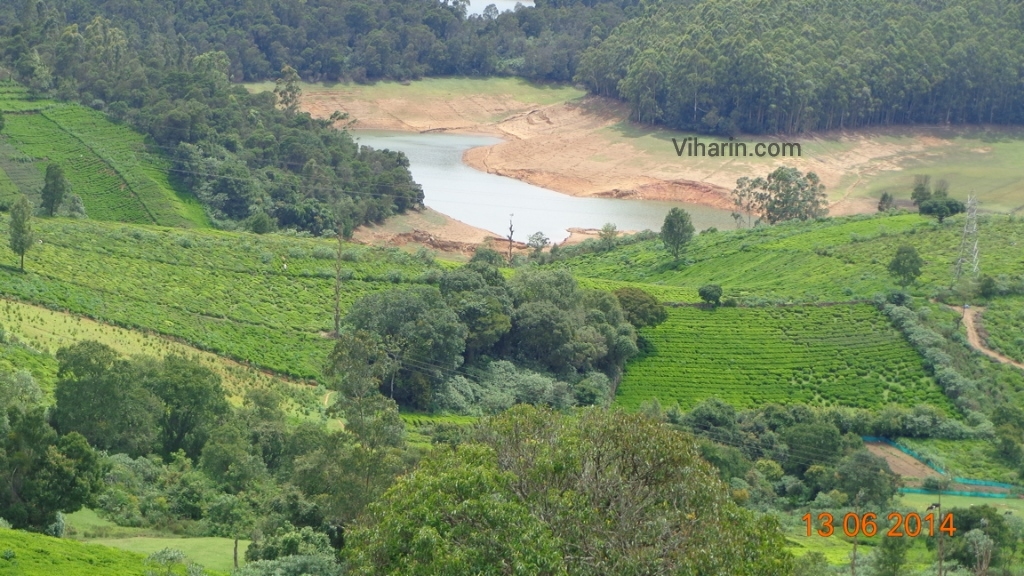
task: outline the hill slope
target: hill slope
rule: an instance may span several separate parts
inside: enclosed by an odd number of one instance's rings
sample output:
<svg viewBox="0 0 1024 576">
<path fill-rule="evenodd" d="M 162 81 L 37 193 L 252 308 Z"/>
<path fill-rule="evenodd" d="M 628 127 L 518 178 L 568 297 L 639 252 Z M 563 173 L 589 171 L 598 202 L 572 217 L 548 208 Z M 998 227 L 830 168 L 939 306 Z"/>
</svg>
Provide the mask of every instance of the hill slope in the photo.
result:
<svg viewBox="0 0 1024 576">
<path fill-rule="evenodd" d="M 94 544 L 85 544 L 72 540 L 54 538 L 38 534 L 0 528 L 0 575 L 21 576 L 145 576 L 148 567 L 142 555 Z"/>
<path fill-rule="evenodd" d="M 725 233 L 702 233 L 687 246 L 679 266 L 673 264 L 672 257 L 657 239 L 634 243 L 611 251 L 579 255 L 562 261 L 576 276 L 612 285 L 623 282 L 646 284 L 676 293 L 683 289 L 685 301 L 698 302 L 697 288 L 706 283 L 719 283 L 728 297 L 796 302 L 845 301 L 870 298 L 896 286 L 886 268 L 900 244 L 915 246 L 925 263 L 917 283 L 911 289 L 922 294 L 950 285 L 961 239 L 963 219 L 949 218 L 943 224 L 915 214 L 893 216 L 865 216 L 829 219 L 810 223 L 792 222 Z M 978 227 L 982 274 L 1013 276 L 1024 274 L 1024 263 L 1019 246 L 1024 246 L 1024 221 L 1004 216 L 983 217 Z"/>
<path fill-rule="evenodd" d="M 706 309 L 694 307 L 672 308 L 666 323 L 641 331 L 653 350 L 644 357 L 630 363 L 618 390 L 617 403 L 633 408 L 653 397 L 667 405 L 677 401 L 685 411 L 713 396 L 739 407 L 750 407 L 769 402 L 784 404 L 795 402 L 820 405 L 836 404 L 870 409 L 890 403 L 910 405 L 929 403 L 953 412 L 953 407 L 923 368 L 921 358 L 879 312 L 867 304 L 853 305 Z"/>
<path fill-rule="evenodd" d="M 209 225 L 202 208 L 194 198 L 174 186 L 168 178 L 170 164 L 161 157 L 147 151 L 143 136 L 124 126 L 113 124 L 101 113 L 78 105 L 31 99 L 26 89 L 10 84 L 0 85 L 0 112 L 4 113 L 6 123 L 0 143 L 0 201 L 8 201 L 19 192 L 37 199 L 43 182 L 43 173 L 48 163 L 56 162 L 63 168 L 72 193 L 81 196 L 88 216 L 94 219 L 184 227 L 204 227 Z"/>
<path fill-rule="evenodd" d="M 295 377 L 314 378 L 320 374 L 322 363 L 333 343 L 326 335 L 332 328 L 335 243 L 328 240 L 193 230 L 158 229 L 88 221 L 38 219 L 34 225 L 41 242 L 27 254 L 25 274 L 0 266 L 0 294 L 134 328 L 140 328 L 180 338 L 199 348 Z M 396 250 L 370 249 L 346 246 L 342 304 L 346 309 L 359 295 L 404 281 L 418 281 L 425 272 L 437 266 Z M 15 262 L 5 242 L 0 248 L 0 262 Z M 6 235 L 7 221 L 0 223 L 0 235 Z"/>
</svg>

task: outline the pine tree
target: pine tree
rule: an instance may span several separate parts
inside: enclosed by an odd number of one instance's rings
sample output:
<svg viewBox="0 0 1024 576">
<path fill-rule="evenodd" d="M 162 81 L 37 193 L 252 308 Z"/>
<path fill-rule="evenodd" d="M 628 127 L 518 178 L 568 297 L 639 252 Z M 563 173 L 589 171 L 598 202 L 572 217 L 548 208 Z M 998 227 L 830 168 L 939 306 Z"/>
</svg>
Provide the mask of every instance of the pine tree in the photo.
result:
<svg viewBox="0 0 1024 576">
<path fill-rule="evenodd" d="M 11 209 L 11 216 L 9 245 L 13 252 L 20 256 L 20 269 L 24 271 L 24 260 L 25 254 L 33 244 L 33 235 L 31 227 L 32 206 L 23 194 Z"/>
<path fill-rule="evenodd" d="M 52 217 L 56 212 L 63 201 L 67 191 L 67 183 L 62 169 L 57 163 L 51 163 L 47 166 L 44 186 L 41 193 L 42 199 L 42 206 L 47 215 Z"/>
</svg>

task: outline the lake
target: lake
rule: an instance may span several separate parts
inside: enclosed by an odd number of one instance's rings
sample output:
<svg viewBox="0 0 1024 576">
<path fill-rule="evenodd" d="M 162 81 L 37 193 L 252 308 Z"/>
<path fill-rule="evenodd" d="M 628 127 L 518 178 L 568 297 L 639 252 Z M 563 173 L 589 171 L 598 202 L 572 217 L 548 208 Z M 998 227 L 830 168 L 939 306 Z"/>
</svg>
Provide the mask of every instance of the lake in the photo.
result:
<svg viewBox="0 0 1024 576">
<path fill-rule="evenodd" d="M 486 136 L 436 133 L 420 133 L 366 130 L 352 132 L 358 143 L 376 148 L 403 151 L 408 157 L 413 178 L 423 187 L 426 205 L 457 220 L 490 231 L 502 237 L 507 235 L 510 215 L 514 226 L 514 240 L 525 242 L 531 234 L 541 231 L 554 242 L 560 242 L 569 236 L 568 228 L 600 228 L 609 221 L 623 231 L 660 230 L 664 217 L 672 207 L 678 206 L 688 211 L 697 230 L 713 226 L 722 229 L 736 226 L 728 211 L 694 204 L 657 201 L 575 197 L 536 186 L 511 178 L 486 173 L 470 167 L 462 162 L 463 153 L 470 148 L 498 144 L 502 139 Z"/>
</svg>

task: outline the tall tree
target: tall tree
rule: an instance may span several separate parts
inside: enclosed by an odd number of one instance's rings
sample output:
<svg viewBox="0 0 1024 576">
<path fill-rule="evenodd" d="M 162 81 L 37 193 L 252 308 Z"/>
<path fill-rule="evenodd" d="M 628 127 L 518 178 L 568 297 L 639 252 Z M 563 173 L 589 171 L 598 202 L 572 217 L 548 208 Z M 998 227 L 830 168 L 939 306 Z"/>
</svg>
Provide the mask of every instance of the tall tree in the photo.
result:
<svg viewBox="0 0 1024 576">
<path fill-rule="evenodd" d="M 274 93 L 277 97 L 279 103 L 286 112 L 293 114 L 297 111 L 301 90 L 299 84 L 300 78 L 294 68 L 287 64 L 282 68 L 280 78 L 276 81 Z"/>
<path fill-rule="evenodd" d="M 752 179 L 744 177 L 737 180 L 737 185 L 732 194 L 736 203 L 747 207 L 749 211 L 757 213 L 770 224 L 793 219 L 805 220 L 825 216 L 828 212 L 825 188 L 814 172 L 809 172 L 805 175 L 796 169 L 789 167 L 779 167 L 765 178 L 759 177 Z"/>
<path fill-rule="evenodd" d="M 878 212 L 885 212 L 894 208 L 896 206 L 894 197 L 889 191 L 884 191 L 881 196 L 877 208 Z"/>
<path fill-rule="evenodd" d="M 617 226 L 613 223 L 610 222 L 603 225 L 599 232 L 599 240 L 603 249 L 608 250 L 614 247 L 615 241 L 618 236 Z"/>
<path fill-rule="evenodd" d="M 160 365 L 159 373 L 147 381 L 147 388 L 163 401 L 165 407 L 160 419 L 164 454 L 169 455 L 183 449 L 192 459 L 199 456 L 209 431 L 229 409 L 220 377 L 196 358 L 189 358 L 177 355 L 168 355 Z"/>
<path fill-rule="evenodd" d="M 89 502 L 103 488 L 103 468 L 98 455 L 81 435 L 73 432 L 60 437 L 46 421 L 44 409 L 40 407 L 25 412 L 15 409 L 8 411 L 9 431 L 0 436 L 0 516 L 17 528 L 40 531 L 54 522 L 57 512 L 73 513 Z"/>
<path fill-rule="evenodd" d="M 444 574 L 506 574 L 523 565 L 523 573 L 580 575 L 601 574 L 714 574 L 779 576 L 793 573 L 792 558 L 782 550 L 783 539 L 772 520 L 758 518 L 733 503 L 711 466 L 701 458 L 692 437 L 669 429 L 641 415 L 607 410 L 589 410 L 573 417 L 521 404 L 481 424 L 472 440 L 455 451 L 437 451 L 424 460 L 419 470 L 400 479 L 349 534 L 346 550 L 355 574 L 413 574 L 426 565 Z"/>
<path fill-rule="evenodd" d="M 20 269 L 24 271 L 24 262 L 25 254 L 33 245 L 34 239 L 31 224 L 32 208 L 26 196 L 22 194 L 11 209 L 11 216 L 9 246 L 14 253 L 20 256 Z"/>
<path fill-rule="evenodd" d="M 901 286 L 906 286 L 914 282 L 921 275 L 921 268 L 924 263 L 917 251 L 913 246 L 907 245 L 903 245 L 898 248 L 894 257 L 890 262 L 888 266 L 888 271 L 897 279 Z"/>
<path fill-rule="evenodd" d="M 695 230 L 688 212 L 678 207 L 673 207 L 666 216 L 661 229 L 661 240 L 673 255 L 674 259 L 678 262 L 681 250 L 692 238 Z"/>
<path fill-rule="evenodd" d="M 919 206 L 932 198 L 932 194 L 930 186 L 930 175 L 916 175 L 914 185 L 911 196 L 914 205 Z"/>
<path fill-rule="evenodd" d="M 45 177 L 45 182 L 41 193 L 42 199 L 42 206 L 47 215 L 52 217 L 60 206 L 64 199 L 67 192 L 67 182 L 63 170 L 59 164 L 55 163 L 50 163 L 47 167 Z"/>
<path fill-rule="evenodd" d="M 115 453 L 126 453 L 134 457 L 147 455 L 156 447 L 159 434 L 158 418 L 163 409 L 163 403 L 143 386 L 148 370 L 145 361 L 132 362 L 122 359 L 112 348 L 94 341 L 85 341 L 58 350 L 58 379 L 55 390 L 56 405 L 53 410 L 53 422 L 61 433 L 79 432 L 95 447 Z"/>
</svg>

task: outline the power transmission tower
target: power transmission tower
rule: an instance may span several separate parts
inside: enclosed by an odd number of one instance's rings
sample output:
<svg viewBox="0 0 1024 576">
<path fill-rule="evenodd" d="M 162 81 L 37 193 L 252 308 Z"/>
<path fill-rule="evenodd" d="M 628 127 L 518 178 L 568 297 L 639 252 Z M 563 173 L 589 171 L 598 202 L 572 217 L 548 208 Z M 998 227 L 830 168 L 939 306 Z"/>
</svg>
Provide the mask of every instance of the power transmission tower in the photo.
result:
<svg viewBox="0 0 1024 576">
<path fill-rule="evenodd" d="M 972 277 L 978 274 L 980 256 L 978 238 L 977 209 L 978 202 L 976 195 L 969 195 L 966 210 L 967 214 L 958 256 L 955 266 L 953 281 L 951 287 L 956 285 L 963 273 L 965 266 L 970 266 Z"/>
</svg>

